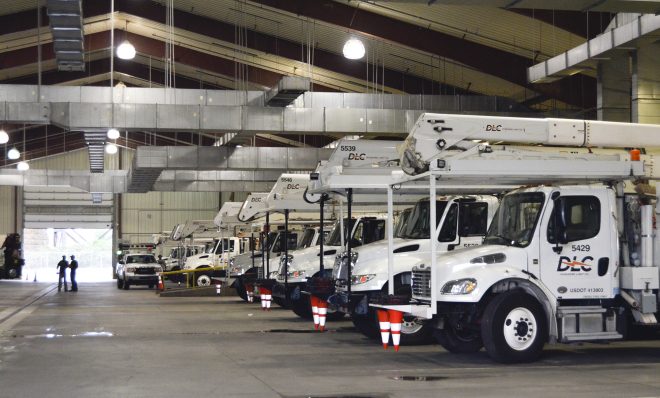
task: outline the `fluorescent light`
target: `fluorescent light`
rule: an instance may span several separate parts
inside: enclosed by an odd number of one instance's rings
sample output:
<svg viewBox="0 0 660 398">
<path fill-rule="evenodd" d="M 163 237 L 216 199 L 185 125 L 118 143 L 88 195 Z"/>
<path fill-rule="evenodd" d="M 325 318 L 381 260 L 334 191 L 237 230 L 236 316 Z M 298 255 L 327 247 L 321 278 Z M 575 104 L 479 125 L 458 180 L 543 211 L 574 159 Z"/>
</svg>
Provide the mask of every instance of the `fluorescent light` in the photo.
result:
<svg viewBox="0 0 660 398">
<path fill-rule="evenodd" d="M 120 137 L 120 133 L 117 129 L 113 128 L 112 128 L 107 131 L 107 137 L 110 139 L 116 139 Z"/>
<path fill-rule="evenodd" d="M 21 171 L 24 171 L 29 170 L 30 167 L 28 163 L 24 161 L 20 161 L 22 162 L 17 163 L 17 169 Z"/>
<path fill-rule="evenodd" d="M 105 152 L 108 154 L 115 154 L 118 152 L 118 148 L 115 144 L 109 143 L 105 145 Z"/>
<path fill-rule="evenodd" d="M 20 158 L 20 152 L 15 148 L 13 148 L 9 150 L 7 154 L 8 158 L 12 160 L 15 160 Z"/>
<path fill-rule="evenodd" d="M 365 49 L 364 45 L 361 40 L 356 38 L 352 38 L 347 40 L 343 48 L 343 55 L 348 59 L 356 60 L 364 57 L 365 53 Z"/>
<path fill-rule="evenodd" d="M 134 46 L 127 40 L 126 40 L 120 44 L 117 48 L 116 53 L 118 58 L 126 60 L 130 60 L 134 58 L 136 54 L 136 50 Z"/>
<path fill-rule="evenodd" d="M 8 134 L 3 130 L 5 129 L 0 129 L 0 144 L 5 144 L 9 141 L 9 137 Z"/>
</svg>

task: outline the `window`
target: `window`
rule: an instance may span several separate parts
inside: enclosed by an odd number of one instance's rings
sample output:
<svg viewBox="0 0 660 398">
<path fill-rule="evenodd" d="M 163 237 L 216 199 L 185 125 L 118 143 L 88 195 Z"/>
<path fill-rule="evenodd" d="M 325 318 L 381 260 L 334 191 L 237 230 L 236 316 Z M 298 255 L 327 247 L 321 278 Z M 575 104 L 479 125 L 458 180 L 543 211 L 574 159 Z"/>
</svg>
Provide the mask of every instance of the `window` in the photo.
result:
<svg viewBox="0 0 660 398">
<path fill-rule="evenodd" d="M 385 235 L 385 229 L 386 221 L 381 219 L 382 220 L 366 220 L 364 223 L 364 234 L 362 237 L 363 244 L 367 244 L 384 239 Z"/>
<path fill-rule="evenodd" d="M 441 228 L 438 238 L 439 242 L 453 242 L 456 238 L 456 229 L 458 218 L 458 207 L 456 203 L 451 205 L 445 218 L 445 220 Z"/>
<path fill-rule="evenodd" d="M 487 226 L 488 204 L 481 202 L 466 202 L 460 203 L 459 232 L 460 237 L 478 236 L 482 236 L 486 234 Z"/>
<path fill-rule="evenodd" d="M 524 192 L 508 194 L 504 197 L 499 207 L 494 216 L 490 227 L 484 241 L 485 244 L 497 244 L 524 247 L 528 246 L 532 239 L 535 227 L 540 215 L 545 198 L 544 194 L 539 192 Z"/>
<path fill-rule="evenodd" d="M 564 234 L 566 240 L 570 242 L 588 239 L 595 237 L 599 233 L 600 227 L 600 201 L 595 196 L 563 196 L 557 200 L 548 224 L 547 233 L 548 243 L 556 243 L 556 233 L 557 211 L 562 211 L 562 217 L 566 222 L 566 227 Z"/>
</svg>

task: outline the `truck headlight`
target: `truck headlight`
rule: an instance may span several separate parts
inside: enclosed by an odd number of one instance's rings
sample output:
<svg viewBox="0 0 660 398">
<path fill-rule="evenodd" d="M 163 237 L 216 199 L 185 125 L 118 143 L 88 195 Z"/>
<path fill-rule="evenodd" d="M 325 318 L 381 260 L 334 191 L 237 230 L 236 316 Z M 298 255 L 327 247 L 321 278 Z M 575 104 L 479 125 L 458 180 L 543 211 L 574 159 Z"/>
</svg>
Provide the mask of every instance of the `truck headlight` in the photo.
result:
<svg viewBox="0 0 660 398">
<path fill-rule="evenodd" d="M 232 266 L 230 269 L 230 274 L 242 275 L 245 271 L 244 267 L 240 266 Z"/>
<path fill-rule="evenodd" d="M 134 267 L 127 267 L 126 270 L 126 272 L 133 273 L 135 272 L 136 268 Z"/>
<path fill-rule="evenodd" d="M 469 294 L 475 290 L 477 286 L 477 280 L 470 278 L 455 280 L 447 282 L 442 288 L 441 292 L 444 294 L 454 295 Z"/>
<path fill-rule="evenodd" d="M 361 275 L 352 275 L 351 280 L 352 285 L 357 285 L 366 283 L 375 278 L 376 274 L 365 274 Z"/>
<path fill-rule="evenodd" d="M 155 266 L 154 269 L 155 272 L 160 273 L 158 272 L 163 272 L 163 268 L 159 266 Z"/>
</svg>

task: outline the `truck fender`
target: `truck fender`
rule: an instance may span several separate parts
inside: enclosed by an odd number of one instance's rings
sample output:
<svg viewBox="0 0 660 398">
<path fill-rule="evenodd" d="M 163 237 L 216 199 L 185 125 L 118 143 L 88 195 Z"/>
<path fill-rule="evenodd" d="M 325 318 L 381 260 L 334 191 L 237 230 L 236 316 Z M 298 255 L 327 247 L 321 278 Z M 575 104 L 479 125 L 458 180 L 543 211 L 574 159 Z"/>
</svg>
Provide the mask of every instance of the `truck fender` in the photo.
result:
<svg viewBox="0 0 660 398">
<path fill-rule="evenodd" d="M 558 331 L 555 313 L 556 301 L 551 295 L 544 291 L 543 287 L 535 283 L 533 279 L 509 278 L 497 282 L 490 286 L 482 298 L 481 303 L 482 309 L 487 305 L 494 295 L 513 290 L 521 290 L 533 297 L 540 303 L 545 313 L 549 328 L 549 340 L 551 343 L 555 342 L 558 336 Z"/>
</svg>

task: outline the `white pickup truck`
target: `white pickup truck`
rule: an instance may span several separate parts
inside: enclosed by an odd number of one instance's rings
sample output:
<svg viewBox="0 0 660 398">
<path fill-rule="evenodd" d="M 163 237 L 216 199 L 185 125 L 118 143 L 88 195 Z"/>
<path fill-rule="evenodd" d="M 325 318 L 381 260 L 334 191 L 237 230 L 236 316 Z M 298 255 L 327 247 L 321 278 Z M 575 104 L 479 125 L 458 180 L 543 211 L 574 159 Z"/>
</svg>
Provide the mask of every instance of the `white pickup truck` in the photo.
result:
<svg viewBox="0 0 660 398">
<path fill-rule="evenodd" d="M 135 253 L 133 254 L 126 254 L 117 266 L 116 272 L 117 278 L 117 288 L 127 290 L 133 285 L 146 285 L 150 288 L 156 287 L 158 280 L 158 273 L 163 271 L 162 267 L 157 261 L 153 254 L 146 253 L 142 254 Z"/>
</svg>

